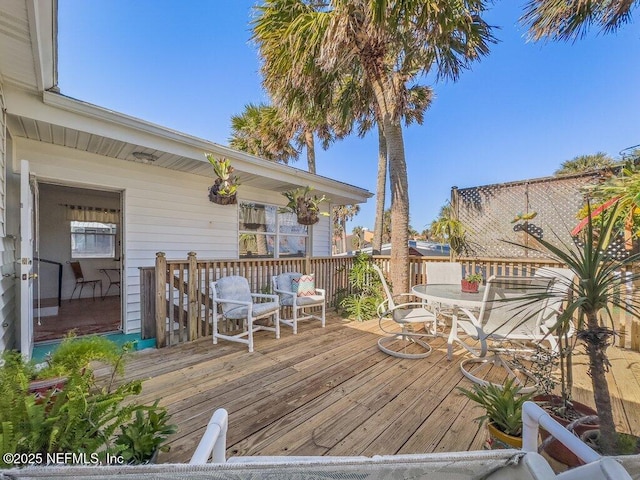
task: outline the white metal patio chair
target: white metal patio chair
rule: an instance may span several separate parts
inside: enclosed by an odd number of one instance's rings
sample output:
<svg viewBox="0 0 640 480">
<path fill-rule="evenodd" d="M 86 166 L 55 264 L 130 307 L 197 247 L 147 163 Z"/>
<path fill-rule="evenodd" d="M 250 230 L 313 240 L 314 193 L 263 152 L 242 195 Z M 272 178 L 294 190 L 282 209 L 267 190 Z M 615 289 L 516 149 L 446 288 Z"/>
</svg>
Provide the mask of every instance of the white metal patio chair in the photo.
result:
<svg viewBox="0 0 640 480">
<path fill-rule="evenodd" d="M 326 321 L 325 315 L 326 311 L 326 293 L 324 289 L 314 288 L 314 295 L 299 296 L 297 292 L 293 292 L 292 283 L 294 279 L 302 277 L 302 273 L 292 272 L 280 274 L 272 277 L 272 291 L 279 296 L 280 307 L 291 307 L 292 311 L 292 319 L 286 319 L 281 318 L 280 322 L 293 328 L 293 334 L 297 334 L 298 325 L 298 321 L 314 319 L 320 321 L 324 329 Z M 308 309 L 321 307 L 321 313 L 319 316 L 308 311 Z"/>
<path fill-rule="evenodd" d="M 462 278 L 462 264 L 458 262 L 427 262 L 425 265 L 425 271 L 428 284 L 460 285 Z M 442 317 L 441 322 L 443 325 L 449 322 L 453 314 L 452 308 L 437 303 L 432 305 L 433 310 L 437 317 Z M 434 322 L 432 325 L 436 325 Z"/>
<path fill-rule="evenodd" d="M 545 327 L 552 331 L 556 328 L 557 317 L 558 313 L 562 311 L 564 302 L 566 301 L 571 289 L 575 278 L 575 274 L 571 269 L 552 267 L 544 267 L 536 269 L 534 276 L 538 278 L 543 277 L 555 278 L 552 288 L 553 296 L 550 296 L 547 306 L 547 311 L 542 317 L 549 317 L 544 319 Z M 569 332 L 569 336 L 573 335 L 575 326 L 571 323 Z"/>
<path fill-rule="evenodd" d="M 533 378 L 525 371 L 519 371 L 520 375 L 505 357 L 514 354 L 528 354 L 534 350 L 534 345 L 547 341 L 551 349 L 557 349 L 557 338 L 549 331 L 549 323 L 555 324 L 557 311 L 550 309 L 550 302 L 558 296 L 553 290 L 556 277 L 498 277 L 492 276 L 487 282 L 479 315 L 460 307 L 467 317 L 454 315 L 448 343 L 457 342 L 474 355 L 474 358 L 466 359 L 461 362 L 460 367 L 463 374 L 475 383 L 484 384 L 490 383 L 477 376 L 477 364 L 491 364 L 504 368 L 508 376 L 515 377 L 520 383 L 523 377 Z M 470 338 L 479 342 L 479 347 L 470 345 L 457 335 L 461 330 Z M 533 391 L 536 386 L 524 387 L 523 392 Z"/>
<path fill-rule="evenodd" d="M 276 335 L 276 339 L 280 339 L 280 322 L 279 313 L 280 307 L 277 295 L 251 293 L 247 278 L 240 276 L 228 276 L 211 283 L 211 291 L 213 303 L 213 343 L 217 345 L 217 340 L 220 339 L 247 344 L 250 353 L 254 351 L 253 333 L 261 330 L 274 331 Z M 243 331 L 234 335 L 221 334 L 218 329 L 220 317 L 230 320 L 243 320 Z M 273 316 L 273 326 L 254 323 L 260 319 L 265 319 Z M 261 299 L 266 301 L 260 303 L 254 302 Z M 221 313 L 217 312 L 220 305 Z"/>
<path fill-rule="evenodd" d="M 377 265 L 373 265 L 374 270 L 379 274 L 386 298 L 378 307 L 379 324 L 381 329 L 387 336 L 378 339 L 378 346 L 380 350 L 390 355 L 401 358 L 413 359 L 426 358 L 431 352 L 431 347 L 424 339 L 434 337 L 432 335 L 410 332 L 409 329 L 422 324 L 435 324 L 437 320 L 435 314 L 427 309 L 422 302 L 407 302 L 396 304 L 382 271 Z M 391 318 L 403 328 L 400 333 L 387 331 L 383 325 L 383 318 Z M 412 293 L 403 293 L 399 297 L 412 296 Z M 415 348 L 416 352 L 408 351 Z"/>
</svg>

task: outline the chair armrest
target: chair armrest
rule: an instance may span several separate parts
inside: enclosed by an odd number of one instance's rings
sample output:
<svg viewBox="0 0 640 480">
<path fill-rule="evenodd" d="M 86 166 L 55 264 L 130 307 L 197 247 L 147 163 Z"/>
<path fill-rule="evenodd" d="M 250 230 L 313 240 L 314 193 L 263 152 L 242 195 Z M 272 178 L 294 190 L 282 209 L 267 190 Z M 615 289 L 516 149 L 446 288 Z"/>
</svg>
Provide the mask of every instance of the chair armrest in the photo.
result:
<svg viewBox="0 0 640 480">
<path fill-rule="evenodd" d="M 319 293 L 323 296 L 326 296 L 326 290 L 324 289 L 316 288 L 315 291 L 317 292 L 321 292 Z"/>
<path fill-rule="evenodd" d="M 278 289 L 274 289 L 274 292 L 278 294 L 293 296 L 296 296 L 297 294 L 295 292 L 283 290 Z"/>
<path fill-rule="evenodd" d="M 270 299 L 274 301 L 278 301 L 278 295 L 267 294 L 263 294 L 253 293 L 250 295 L 254 298 L 263 298 Z"/>
<path fill-rule="evenodd" d="M 214 303 L 225 303 L 244 306 L 250 307 L 253 303 L 252 302 L 248 302 L 236 300 L 229 299 L 217 298 L 218 299 L 214 299 Z"/>
<path fill-rule="evenodd" d="M 397 304 L 393 310 L 403 308 L 414 307 L 421 308 L 425 308 L 425 304 L 421 302 L 404 302 L 406 303 Z"/>
</svg>

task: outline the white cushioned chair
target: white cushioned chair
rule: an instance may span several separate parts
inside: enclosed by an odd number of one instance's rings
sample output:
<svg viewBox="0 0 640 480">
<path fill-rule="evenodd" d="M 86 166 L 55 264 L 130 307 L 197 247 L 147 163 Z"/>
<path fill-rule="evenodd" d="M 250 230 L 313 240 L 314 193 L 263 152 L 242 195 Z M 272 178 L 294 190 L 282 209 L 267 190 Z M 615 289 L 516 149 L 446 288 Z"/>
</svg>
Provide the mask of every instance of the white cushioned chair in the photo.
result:
<svg viewBox="0 0 640 480">
<path fill-rule="evenodd" d="M 280 308 L 277 295 L 260 294 L 252 293 L 246 278 L 241 276 L 228 276 L 211 283 L 211 289 L 213 304 L 213 343 L 216 344 L 218 339 L 222 339 L 247 344 L 250 352 L 254 350 L 253 334 L 260 330 L 275 331 L 276 338 L 280 338 L 279 312 Z M 218 330 L 219 319 L 220 315 L 225 319 L 234 320 L 244 320 L 243 325 L 244 329 L 241 333 L 234 335 L 221 334 Z M 274 316 L 273 326 L 255 323 L 256 320 L 268 318 Z M 255 300 L 267 300 L 257 304 Z M 222 312 L 217 312 L 220 306 Z"/>
<path fill-rule="evenodd" d="M 293 328 L 293 334 L 297 334 L 297 325 L 298 321 L 312 319 L 319 320 L 324 329 L 326 321 L 325 317 L 326 309 L 326 293 L 324 289 L 316 288 L 314 295 L 298 296 L 297 292 L 293 291 L 292 284 L 293 280 L 302 277 L 302 273 L 292 272 L 287 272 L 272 277 L 272 291 L 279 296 L 280 307 L 291 307 L 292 311 L 292 319 L 280 319 L 281 323 L 285 324 Z M 319 307 L 321 310 L 321 315 L 316 315 L 306 310 Z"/>
</svg>

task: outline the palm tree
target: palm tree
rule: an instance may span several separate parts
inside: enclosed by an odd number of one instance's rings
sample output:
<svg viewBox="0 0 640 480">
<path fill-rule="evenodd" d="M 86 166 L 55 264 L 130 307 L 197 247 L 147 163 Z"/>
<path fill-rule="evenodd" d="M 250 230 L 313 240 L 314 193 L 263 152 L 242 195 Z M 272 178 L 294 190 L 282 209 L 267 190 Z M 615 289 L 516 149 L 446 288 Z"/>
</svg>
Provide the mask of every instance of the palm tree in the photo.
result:
<svg viewBox="0 0 640 480">
<path fill-rule="evenodd" d="M 293 136 L 292 128 L 276 107 L 263 104 L 256 105 L 249 103 L 242 114 L 232 116 L 232 132 L 229 141 L 231 147 L 269 160 L 287 164 L 293 160 L 297 160 L 299 153 L 290 143 Z"/>
<path fill-rule="evenodd" d="M 409 286 L 408 240 L 409 204 L 407 173 L 402 124 L 410 85 L 415 84 L 420 76 L 434 70 L 439 78 L 457 79 L 462 71 L 488 52 L 488 43 L 494 41 L 490 27 L 480 18 L 486 9 L 485 1 L 447 0 L 389 2 L 385 0 L 332 0 L 326 3 L 309 0 L 267 0 L 259 9 L 254 28 L 264 62 L 279 65 L 274 70 L 285 76 L 287 84 L 294 85 L 307 92 L 318 91 L 318 70 L 327 75 L 351 72 L 356 64 L 373 91 L 374 109 L 386 139 L 391 191 L 392 229 L 391 278 L 395 292 L 407 291 Z M 277 52 L 272 48 L 276 41 L 282 46 Z"/>
<path fill-rule="evenodd" d="M 448 203 L 441 208 L 438 219 L 434 220 L 429 228 L 433 239 L 438 242 L 444 243 L 448 243 L 450 247 L 450 257 L 453 262 L 458 255 L 470 251 L 470 247 L 467 240 L 467 230 L 457 217 L 457 215 L 451 203 Z"/>
<path fill-rule="evenodd" d="M 363 247 L 364 241 L 364 231 L 365 233 L 364 227 L 360 226 L 355 226 L 352 231 L 352 235 L 354 236 L 353 241 L 353 247 L 355 250 L 359 250 Z"/>
<path fill-rule="evenodd" d="M 526 5 L 521 21 L 529 26 L 529 36 L 536 41 L 546 37 L 558 40 L 574 40 L 585 35 L 590 26 L 594 25 L 607 33 L 617 30 L 621 26 L 631 20 L 631 10 L 640 3 L 638 0 L 530 0 Z"/>
<path fill-rule="evenodd" d="M 359 205 L 355 204 L 356 205 L 343 205 L 334 207 L 333 209 L 334 231 L 340 230 L 342 234 L 342 253 L 347 251 L 346 231 L 346 222 L 354 218 L 358 214 L 360 209 Z"/>
<path fill-rule="evenodd" d="M 556 170 L 555 175 L 572 174 L 590 171 L 607 167 L 611 167 L 615 165 L 616 161 L 604 152 L 599 152 L 595 154 L 577 156 L 570 160 L 563 162 L 560 169 Z"/>
</svg>

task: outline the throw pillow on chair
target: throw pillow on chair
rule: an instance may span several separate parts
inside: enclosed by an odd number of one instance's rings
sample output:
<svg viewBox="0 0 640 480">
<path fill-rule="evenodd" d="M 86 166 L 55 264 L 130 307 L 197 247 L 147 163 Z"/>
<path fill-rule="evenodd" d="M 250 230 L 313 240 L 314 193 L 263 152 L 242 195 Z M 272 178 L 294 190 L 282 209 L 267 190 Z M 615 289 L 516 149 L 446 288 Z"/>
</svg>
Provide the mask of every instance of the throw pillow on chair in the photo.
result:
<svg viewBox="0 0 640 480">
<path fill-rule="evenodd" d="M 314 273 L 309 275 L 303 275 L 297 278 L 293 278 L 291 288 L 292 292 L 296 292 L 298 297 L 314 296 L 316 292 L 315 287 L 315 282 Z"/>
</svg>

